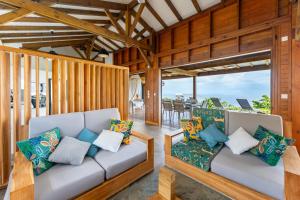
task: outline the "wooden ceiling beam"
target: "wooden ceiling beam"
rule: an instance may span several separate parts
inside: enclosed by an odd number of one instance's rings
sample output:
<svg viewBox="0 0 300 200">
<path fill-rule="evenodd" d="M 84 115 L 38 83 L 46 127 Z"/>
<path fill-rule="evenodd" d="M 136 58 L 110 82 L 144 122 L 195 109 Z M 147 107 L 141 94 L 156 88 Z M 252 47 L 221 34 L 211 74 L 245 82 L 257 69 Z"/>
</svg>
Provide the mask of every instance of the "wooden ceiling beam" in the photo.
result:
<svg viewBox="0 0 300 200">
<path fill-rule="evenodd" d="M 152 7 L 149 3 L 147 0 L 145 4 L 147 8 L 152 14 L 159 22 L 164 28 L 167 28 L 167 25 L 160 16 Z"/>
<path fill-rule="evenodd" d="M 85 15 L 102 16 L 106 16 L 105 12 L 101 11 L 87 10 L 74 9 L 64 8 L 55 7 L 55 9 L 56 9 L 63 12 L 70 14 L 79 15 Z M 118 13 L 112 13 L 113 16 L 116 17 L 118 16 Z"/>
<path fill-rule="evenodd" d="M 127 10 L 125 12 L 125 31 L 127 36 L 130 37 L 132 36 L 130 36 L 131 26 L 131 11 L 127 5 Z"/>
<path fill-rule="evenodd" d="M 166 2 L 168 6 L 171 10 L 178 20 L 178 21 L 182 21 L 184 19 L 182 17 L 176 8 L 171 1 L 172 0 L 165 0 L 165 2 Z"/>
<path fill-rule="evenodd" d="M 0 26 L 0 30 L 3 31 L 36 31 L 40 30 L 42 31 L 59 30 L 76 30 L 75 28 L 67 26 Z"/>
<path fill-rule="evenodd" d="M 211 75 L 228 74 L 237 73 L 246 72 L 259 71 L 264 70 L 268 70 L 270 69 L 270 65 L 256 65 L 258 66 L 253 66 L 237 68 L 228 69 L 212 71 L 204 72 L 200 72 L 196 75 L 199 76 L 207 76 Z"/>
<path fill-rule="evenodd" d="M 127 5 L 125 4 L 114 2 L 98 0 L 50 0 L 50 1 L 58 4 L 75 6 L 79 6 L 95 8 L 100 8 L 118 10 L 125 10 L 127 9 Z"/>
<path fill-rule="evenodd" d="M 82 30 L 92 33 L 96 35 L 100 35 L 106 38 L 109 38 L 115 40 L 121 41 L 126 43 L 126 44 L 140 47 L 144 49 L 150 50 L 151 48 L 147 45 L 123 35 L 118 34 L 114 32 L 85 21 L 76 18 L 62 12 L 41 4 L 36 2 L 33 2 L 29 0 L 0 0 L 0 2 L 3 2 L 7 4 L 27 9 L 40 15 L 57 21 L 73 27 Z M 99 2 L 97 1 L 87 1 L 90 2 Z M 83 2 L 87 2 L 85 1 L 80 1 Z"/>
<path fill-rule="evenodd" d="M 144 27 L 144 29 L 134 36 L 134 37 L 132 38 L 137 40 L 139 37 L 143 37 L 143 34 L 147 31 Z"/>
<path fill-rule="evenodd" d="M 79 58 L 85 59 L 86 59 L 86 58 L 82 52 L 76 47 L 72 46 L 73 50 L 81 57 Z"/>
<path fill-rule="evenodd" d="M 15 21 L 22 18 L 27 15 L 32 13 L 33 12 L 23 8 L 17 8 L 19 9 L 16 9 L 0 16 L 0 25 L 6 24 L 6 23 Z M 47 2 L 44 0 L 40 2 L 42 2 L 45 5 L 50 5 L 53 3 Z"/>
<path fill-rule="evenodd" d="M 138 47 L 138 49 L 145 62 L 147 66 L 147 68 L 151 68 L 152 66 L 152 64 L 146 53 L 145 54 L 144 50 Z"/>
<path fill-rule="evenodd" d="M 91 38 L 91 35 L 84 35 L 82 36 L 75 36 L 69 37 L 71 36 L 63 37 L 46 37 L 30 38 L 26 38 L 8 39 L 2 39 L 2 42 L 5 43 L 17 43 L 34 42 L 52 41 L 63 41 L 70 40 L 70 37 L 72 40 L 79 39 L 87 39 Z"/>
<path fill-rule="evenodd" d="M 114 49 L 110 46 L 98 38 L 95 40 L 100 43 L 102 45 L 107 48 L 111 51 L 114 51 Z"/>
<path fill-rule="evenodd" d="M 125 35 L 125 32 L 118 22 L 119 21 L 114 18 L 109 10 L 105 9 L 105 12 L 107 16 L 111 22 L 111 23 L 116 29 L 119 33 L 119 34 L 124 35 Z"/>
<path fill-rule="evenodd" d="M 56 23 L 55 21 L 47 18 L 39 17 L 24 17 L 22 18 L 14 21 L 21 22 L 32 22 L 49 23 Z M 111 24 L 109 20 L 103 20 L 87 19 L 82 19 L 85 21 L 90 22 L 88 23 L 99 24 Z"/>
<path fill-rule="evenodd" d="M 137 24 L 140 20 L 141 16 L 145 6 L 144 2 L 143 4 L 140 4 L 140 8 L 139 6 L 138 10 L 137 14 L 136 14 L 130 30 L 129 34 L 130 38 L 132 34 L 133 33 L 135 28 Z"/>
<path fill-rule="evenodd" d="M 71 40 L 67 41 L 61 41 L 49 42 L 33 43 L 26 43 L 22 44 L 22 48 L 29 49 L 38 49 L 42 47 L 53 47 L 53 48 L 57 47 L 72 46 L 76 46 L 84 44 L 88 41 L 86 40 Z"/>
<path fill-rule="evenodd" d="M 39 37 L 56 36 L 72 36 L 81 35 L 92 36 L 92 34 L 87 32 L 56 32 L 52 33 L 48 32 L 39 32 L 37 33 L 0 33 L 0 38 L 16 38 L 23 37 L 21 38 L 32 37 Z"/>
<path fill-rule="evenodd" d="M 107 41 L 119 49 L 123 47 L 120 46 L 115 42 L 109 39 L 106 39 Z"/>
<path fill-rule="evenodd" d="M 192 2 L 197 12 L 200 13 L 201 11 L 200 5 L 199 4 L 197 0 L 192 0 Z"/>
</svg>

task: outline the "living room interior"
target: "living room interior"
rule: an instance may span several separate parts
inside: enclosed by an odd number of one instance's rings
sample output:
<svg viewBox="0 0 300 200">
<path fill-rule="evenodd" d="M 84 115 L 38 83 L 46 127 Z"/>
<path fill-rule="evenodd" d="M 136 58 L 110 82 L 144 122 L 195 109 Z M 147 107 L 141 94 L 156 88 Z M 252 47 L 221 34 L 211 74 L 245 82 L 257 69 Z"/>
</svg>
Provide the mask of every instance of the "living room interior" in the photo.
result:
<svg viewBox="0 0 300 200">
<path fill-rule="evenodd" d="M 300 199 L 300 156 L 300 77 L 300 0 L 67 0 L 0 0 L 0 199 L 10 200 L 95 199 L 151 199 L 155 200 L 202 199 Z"/>
</svg>

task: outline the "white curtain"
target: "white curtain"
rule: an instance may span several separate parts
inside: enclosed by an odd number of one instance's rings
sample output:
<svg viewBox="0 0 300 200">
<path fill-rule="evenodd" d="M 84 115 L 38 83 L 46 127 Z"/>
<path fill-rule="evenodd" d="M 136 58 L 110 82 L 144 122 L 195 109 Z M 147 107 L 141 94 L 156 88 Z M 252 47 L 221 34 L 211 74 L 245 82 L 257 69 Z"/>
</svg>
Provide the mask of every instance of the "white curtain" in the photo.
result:
<svg viewBox="0 0 300 200">
<path fill-rule="evenodd" d="M 130 77 L 130 81 L 129 86 L 130 84 L 129 93 L 129 101 L 131 101 L 137 98 L 137 96 L 140 100 L 142 96 L 142 83 L 141 79 L 139 75 L 134 75 Z"/>
</svg>

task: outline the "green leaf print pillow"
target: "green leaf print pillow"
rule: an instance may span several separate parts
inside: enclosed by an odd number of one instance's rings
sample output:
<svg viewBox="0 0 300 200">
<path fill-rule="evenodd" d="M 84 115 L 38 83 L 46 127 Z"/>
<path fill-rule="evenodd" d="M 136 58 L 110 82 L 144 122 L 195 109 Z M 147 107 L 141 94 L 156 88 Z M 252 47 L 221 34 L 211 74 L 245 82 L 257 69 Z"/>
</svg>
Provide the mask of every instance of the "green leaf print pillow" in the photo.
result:
<svg viewBox="0 0 300 200">
<path fill-rule="evenodd" d="M 295 141 L 294 139 L 286 138 L 282 136 L 278 135 L 267 129 L 261 126 L 259 126 L 256 131 L 254 135 L 254 138 L 258 139 L 260 141 L 258 145 L 250 150 L 250 152 L 254 155 L 255 155 L 268 164 L 272 166 L 276 166 L 281 157 L 284 153 L 287 148 L 287 146 L 292 145 Z"/>
<path fill-rule="evenodd" d="M 61 137 L 59 128 L 55 128 L 53 129 L 45 132 L 41 134 L 37 137 L 31 138 L 30 139 L 17 142 L 17 146 L 18 146 L 20 150 L 28 160 L 32 161 L 34 174 L 37 176 L 41 174 L 52 167 L 54 163 L 48 161 L 48 159 L 49 155 L 53 152 L 59 143 Z"/>
</svg>

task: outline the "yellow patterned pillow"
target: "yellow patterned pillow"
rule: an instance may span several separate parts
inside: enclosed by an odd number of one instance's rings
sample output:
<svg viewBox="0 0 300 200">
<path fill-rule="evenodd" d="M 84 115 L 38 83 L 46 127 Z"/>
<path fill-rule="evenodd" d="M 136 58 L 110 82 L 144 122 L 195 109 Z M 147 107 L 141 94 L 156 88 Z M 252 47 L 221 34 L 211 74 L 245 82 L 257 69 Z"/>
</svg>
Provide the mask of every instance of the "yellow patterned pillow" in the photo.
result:
<svg viewBox="0 0 300 200">
<path fill-rule="evenodd" d="M 112 119 L 111 121 L 111 125 L 110 130 L 113 131 L 121 133 L 123 133 L 124 137 L 122 143 L 125 144 L 130 144 L 130 141 L 131 129 L 133 125 L 133 121 L 127 120 L 122 120 Z"/>
<path fill-rule="evenodd" d="M 190 140 L 201 140 L 201 138 L 196 134 L 200 131 L 203 130 L 202 122 L 202 118 L 200 117 L 194 117 L 186 123 L 185 124 L 183 128 L 184 132 L 184 141 L 187 142 Z"/>
</svg>

